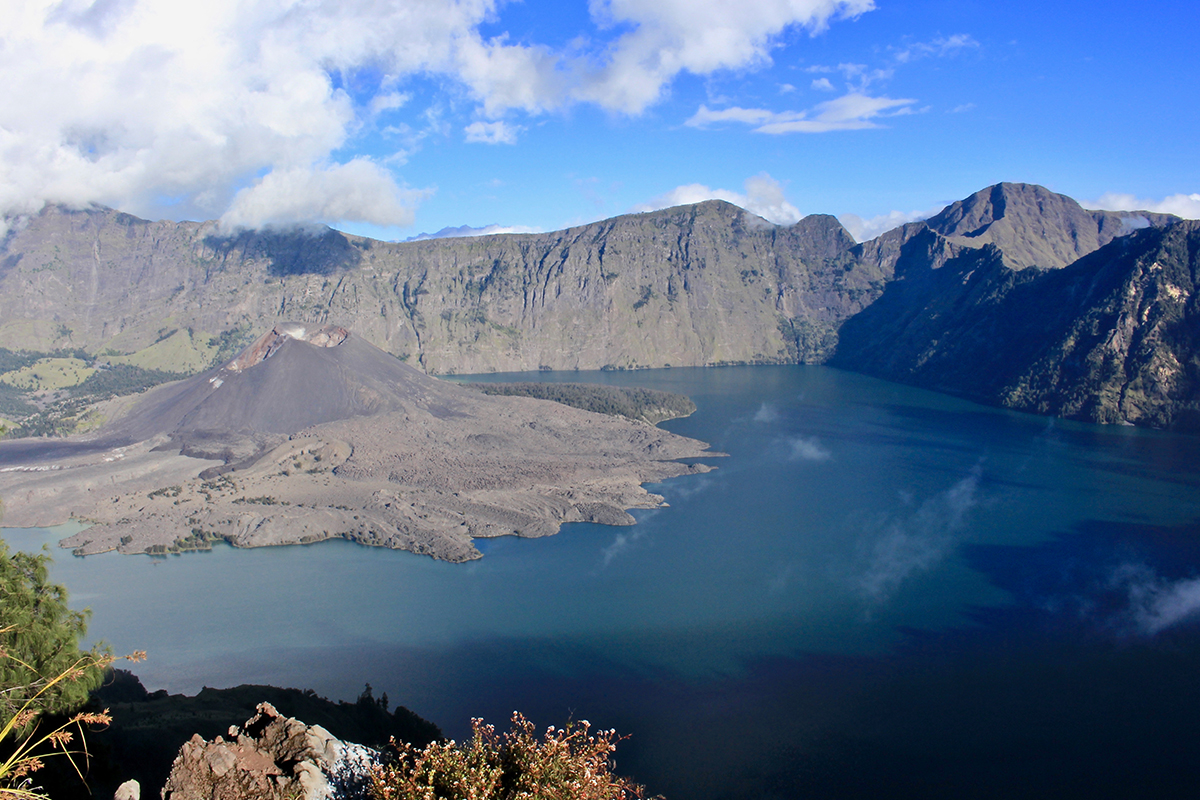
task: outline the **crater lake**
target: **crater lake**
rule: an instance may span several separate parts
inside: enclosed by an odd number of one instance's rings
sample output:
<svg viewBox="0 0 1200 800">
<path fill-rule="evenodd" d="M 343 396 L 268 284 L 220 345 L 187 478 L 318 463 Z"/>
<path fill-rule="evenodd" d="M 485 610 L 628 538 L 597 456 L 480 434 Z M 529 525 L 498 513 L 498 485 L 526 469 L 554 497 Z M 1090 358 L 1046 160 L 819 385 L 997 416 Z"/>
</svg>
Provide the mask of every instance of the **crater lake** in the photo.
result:
<svg viewBox="0 0 1200 800">
<path fill-rule="evenodd" d="M 468 380 L 591 382 L 662 389 L 691 396 L 698 411 L 662 427 L 712 443 L 715 471 L 647 487 L 666 498 L 669 508 L 635 512 L 635 527 L 567 524 L 556 537 L 476 541 L 485 557 L 465 565 L 345 543 L 252 550 L 228 548 L 164 557 L 56 553 L 51 578 L 68 586 L 73 608 L 91 607 L 90 635 L 121 653 L 143 648 L 150 658 L 134 669 L 148 688 L 182 692 L 254 682 L 311 689 L 334 699 L 354 699 L 367 683 L 462 739 L 476 716 L 503 727 L 516 709 L 542 727 L 575 718 L 628 735 L 616 751 L 617 769 L 673 800 L 818 796 L 1111 797 L 1188 794 L 1197 776 L 1200 726 L 1200 437 L 1031 416 L 822 367 L 762 366 L 622 372 L 552 372 L 475 376 Z M 79 528 L 3 530 L 11 547 L 32 551 Z"/>
</svg>

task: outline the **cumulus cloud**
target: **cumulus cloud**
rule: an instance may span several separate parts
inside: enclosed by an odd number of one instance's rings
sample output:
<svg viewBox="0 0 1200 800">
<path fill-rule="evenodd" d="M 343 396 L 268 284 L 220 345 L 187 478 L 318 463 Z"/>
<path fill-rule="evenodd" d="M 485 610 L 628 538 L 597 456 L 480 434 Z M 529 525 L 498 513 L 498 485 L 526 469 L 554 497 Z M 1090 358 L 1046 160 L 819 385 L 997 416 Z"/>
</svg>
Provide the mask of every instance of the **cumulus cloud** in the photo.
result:
<svg viewBox="0 0 1200 800">
<path fill-rule="evenodd" d="M 744 193 L 725 189 L 714 189 L 701 184 L 689 184 L 680 186 L 647 202 L 633 207 L 633 212 L 644 212 L 681 205 L 692 204 L 713 199 L 721 199 L 739 206 L 775 224 L 790 225 L 801 219 L 802 215 L 796 207 L 787 201 L 781 184 L 765 172 L 744 181 Z"/>
<path fill-rule="evenodd" d="M 874 8 L 873 0 L 764 0 L 730 3 L 725 0 L 591 0 L 589 7 L 598 24 L 609 27 L 632 26 L 608 47 L 601 69 L 588 75 L 578 91 L 578 96 L 612 109 L 636 114 L 659 99 L 669 81 L 682 71 L 704 76 L 722 69 L 752 67 L 766 64 L 781 35 L 795 27 L 817 34 L 838 18 L 854 18 Z"/>
<path fill-rule="evenodd" d="M 501 0 L 309 0 L 213 0 L 200 7 L 164 0 L 31 0 L 6 7 L 0 78 L 7 94 L 0 108 L 0 213 L 33 213 L 46 201 L 78 206 L 99 202 L 149 216 L 222 216 L 231 224 L 284 220 L 296 214 L 347 214 L 344 219 L 400 226 L 412 219 L 412 192 L 382 164 L 396 166 L 412 154 L 407 150 L 373 168 L 338 156 L 366 129 L 413 102 L 403 82 L 430 76 L 484 119 L 466 127 L 468 141 L 510 144 L 518 129 L 503 118 L 509 113 L 543 113 L 583 102 L 621 113 L 639 113 L 662 97 L 671 81 L 684 72 L 700 75 L 765 65 L 785 34 L 797 30 L 818 33 L 835 20 L 855 17 L 873 8 L 872 0 L 610 0 L 591 0 L 589 7 L 596 28 L 564 48 L 483 36 L 480 26 L 497 21 Z M 328 194 L 336 187 L 383 203 L 375 208 L 357 200 L 336 201 Z M 291 198 L 285 186 L 305 193 Z"/>
<path fill-rule="evenodd" d="M 811 83 L 811 88 L 815 90 L 824 91 L 835 91 L 835 88 L 829 79 L 825 77 L 821 77 L 813 80 Z"/>
<path fill-rule="evenodd" d="M 865 242 L 904 224 L 929 218 L 942 210 L 942 205 L 925 211 L 912 211 L 908 212 L 892 211 L 888 213 L 865 219 L 853 214 L 843 214 L 838 216 L 839 221 L 858 242 Z"/>
<path fill-rule="evenodd" d="M 400 189 L 382 168 L 366 159 L 355 159 L 348 163 L 320 169 L 300 168 L 272 171 L 254 185 L 239 192 L 220 221 L 225 230 L 272 227 L 291 224 L 298 220 L 363 221 L 383 226 L 412 224 L 413 205 L 424 196 L 421 192 Z"/>
<path fill-rule="evenodd" d="M 1080 203 L 1086 208 L 1115 211 L 1147 211 L 1172 214 L 1187 219 L 1200 219 L 1200 193 L 1171 195 L 1161 200 L 1139 198 L 1132 194 L 1114 193 L 1109 192 L 1097 199 Z"/>
<path fill-rule="evenodd" d="M 695 114 L 684 123 L 690 127 L 704 128 L 723 123 L 737 123 L 751 126 L 755 132 L 775 135 L 793 133 L 823 133 L 833 131 L 879 128 L 878 118 L 909 112 L 916 99 L 899 99 L 882 96 L 875 97 L 860 93 L 853 92 L 837 98 L 819 103 L 807 110 L 776 112 L 764 109 L 750 109 L 738 107 L 713 110 L 702 104 Z"/>
<path fill-rule="evenodd" d="M 980 471 L 977 467 L 966 477 L 947 490 L 925 500 L 914 512 L 897 515 L 883 521 L 870 544 L 867 571 L 857 580 L 858 588 L 865 599 L 876 603 L 886 601 L 910 577 L 928 571 L 949 555 L 961 535 L 968 513 L 978 504 L 977 495 Z"/>
<path fill-rule="evenodd" d="M 31 1 L 6 14 L 5 46 L 0 51 L 0 80 L 6 87 L 6 102 L 0 106 L 0 161 L 8 178 L 0 186 L 0 208 L 33 211 L 46 201 L 77 205 L 99 202 L 150 215 L 215 216 L 225 212 L 240 223 L 255 218 L 283 221 L 288 214 L 323 211 L 381 224 L 406 224 L 413 217 L 402 186 L 386 169 L 353 162 L 338 164 L 331 157 L 369 117 L 401 107 L 406 96 L 380 83 L 366 103 L 357 102 L 335 79 L 373 61 L 396 73 L 448 63 L 449 30 L 470 30 L 482 13 L 459 4 L 442 9 L 418 2 L 382 14 L 369 2 L 294 4 L 216 0 L 203 7 L 153 0 L 104 3 Z M 348 200 L 317 199 L 335 188 L 352 193 Z M 354 196 L 383 201 L 371 213 Z M 291 199 L 281 189 L 286 185 L 301 189 L 305 195 Z"/>
</svg>

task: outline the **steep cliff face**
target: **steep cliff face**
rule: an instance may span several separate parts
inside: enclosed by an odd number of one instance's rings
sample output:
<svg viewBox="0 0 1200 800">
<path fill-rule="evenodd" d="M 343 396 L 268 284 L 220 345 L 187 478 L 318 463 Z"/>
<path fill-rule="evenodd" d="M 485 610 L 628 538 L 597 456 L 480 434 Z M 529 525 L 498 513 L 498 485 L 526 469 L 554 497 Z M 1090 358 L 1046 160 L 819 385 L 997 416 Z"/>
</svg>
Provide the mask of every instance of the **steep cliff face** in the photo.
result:
<svg viewBox="0 0 1200 800">
<path fill-rule="evenodd" d="M 130 353 L 151 344 L 166 331 L 181 327 L 212 334 L 274 318 L 347 325 L 374 343 L 433 372 L 697 365 L 736 362 L 820 361 L 827 354 L 838 324 L 871 302 L 882 288 L 882 273 L 872 264 L 827 269 L 855 244 L 833 217 L 815 216 L 781 229 L 724 202 L 713 202 L 629 216 L 549 234 L 515 235 L 391 244 L 336 233 L 255 233 L 223 238 L 213 224 L 147 222 L 109 210 L 73 212 L 49 207 L 7 239 L 0 273 L 0 346 L 47 349 L 59 345 Z M 789 321 L 804 320 L 800 336 Z"/>
<path fill-rule="evenodd" d="M 1106 423 L 1120 422 L 1200 431 L 1200 221 L 1182 221 L 1163 229 L 1148 229 L 1110 244 L 1073 265 L 1014 291 L 1008 306 L 1032 305 L 1035 297 L 1046 320 L 1047 335 L 1013 379 L 1006 384 L 996 399 L 1007 406 Z"/>
<path fill-rule="evenodd" d="M 1163 228 L 1147 228 L 1117 239 L 1061 270 L 1010 269 L 999 247 L 964 248 L 927 230 L 905 242 L 899 264 L 911 259 L 911 269 L 897 269 L 897 277 L 874 305 L 844 325 L 834 364 L 886 378 L 968 396 L 996 405 L 1090 421 L 1200 430 L 1200 295 L 1196 261 L 1200 243 L 1200 221 L 1177 221 Z"/>
<path fill-rule="evenodd" d="M 1020 408 L 1096 420 L 1179 426 L 1195 405 L 1189 366 L 1191 311 L 1157 324 L 1160 307 L 1195 308 L 1197 291 L 1185 280 L 1187 250 L 1191 227 L 1166 214 L 1087 211 L 1072 199 L 1037 186 L 1000 183 L 953 204 L 927 221 L 908 224 L 858 245 L 834 218 L 818 214 L 781 228 L 720 200 L 627 216 L 551 233 L 384 243 L 331 231 L 222 234 L 213 223 L 148 222 L 106 209 L 73 212 L 53 207 L 13 228 L 0 252 L 0 348 L 83 348 L 93 353 L 133 353 L 187 328 L 193 351 L 216 352 L 211 336 L 235 329 L 261 331 L 264 321 L 286 319 L 309 325 L 344 324 L 368 341 L 431 373 L 652 367 L 736 363 L 825 363 Z M 1160 272 L 1176 276 L 1163 284 L 1130 253 L 1164 236 Z M 1102 261 L 1108 294 L 1077 284 Z M 1108 350 L 1088 343 L 1105 332 L 1113 313 L 1123 321 Z M 1160 299 L 1114 312 L 1120 293 Z"/>
</svg>

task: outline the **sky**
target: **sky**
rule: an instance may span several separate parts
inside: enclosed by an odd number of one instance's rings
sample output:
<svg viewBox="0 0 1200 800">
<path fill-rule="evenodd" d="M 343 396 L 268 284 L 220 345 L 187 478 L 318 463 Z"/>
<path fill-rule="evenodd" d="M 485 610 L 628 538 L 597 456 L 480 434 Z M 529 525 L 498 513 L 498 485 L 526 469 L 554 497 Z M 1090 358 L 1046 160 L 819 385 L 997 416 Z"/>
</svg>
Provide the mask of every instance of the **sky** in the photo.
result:
<svg viewBox="0 0 1200 800">
<path fill-rule="evenodd" d="M 713 198 L 724 198 L 781 225 L 813 213 L 836 214 L 860 241 L 1001 181 L 1038 183 L 1093 208 L 1160 210 L 1200 219 L 1200 60 L 1194 55 L 1200 5 L 1190 0 L 1147 3 L 1006 0 L 289 0 L 182 2 L 171 0 L 0 0 L 0 211 L 9 227 L 49 202 L 78 207 L 99 203 L 150 219 L 218 219 L 226 231 L 317 223 L 390 241 L 442 230 L 549 231 L 628 213 Z"/>
</svg>

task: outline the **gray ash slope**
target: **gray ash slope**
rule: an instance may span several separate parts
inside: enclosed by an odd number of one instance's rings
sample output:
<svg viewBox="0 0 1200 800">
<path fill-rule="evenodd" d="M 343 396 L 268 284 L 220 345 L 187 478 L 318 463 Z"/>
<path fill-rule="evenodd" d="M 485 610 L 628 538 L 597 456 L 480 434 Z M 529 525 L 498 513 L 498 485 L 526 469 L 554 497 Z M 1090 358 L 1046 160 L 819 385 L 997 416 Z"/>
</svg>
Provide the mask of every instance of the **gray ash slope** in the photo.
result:
<svg viewBox="0 0 1200 800">
<path fill-rule="evenodd" d="M 151 391 L 127 416 L 110 427 L 109 436 L 140 441 L 164 433 L 176 440 L 197 442 L 246 435 L 289 435 L 323 423 L 420 407 L 434 416 L 451 416 L 473 393 L 454 384 L 432 378 L 340 327 L 281 323 L 262 336 L 242 354 L 221 367 Z"/>
<path fill-rule="evenodd" d="M 49 525 L 74 517 L 94 524 L 62 543 L 83 555 L 115 549 L 125 553 L 157 553 L 206 548 L 221 540 L 243 547 L 309 543 L 336 537 L 460 562 L 481 556 L 471 540 L 502 535 L 541 536 L 556 533 L 563 521 L 634 524 L 626 509 L 660 507 L 662 498 L 644 491 L 641 484 L 710 469 L 679 461 L 712 455 L 705 444 L 645 424 L 524 397 L 494 397 L 429 377 L 339 327 L 281 324 L 224 367 L 150 392 L 90 443 L 94 449 L 61 463 L 41 462 L 0 471 L 0 492 L 10 525 Z M 95 451 L 96 442 L 114 444 L 110 451 Z"/>
</svg>

